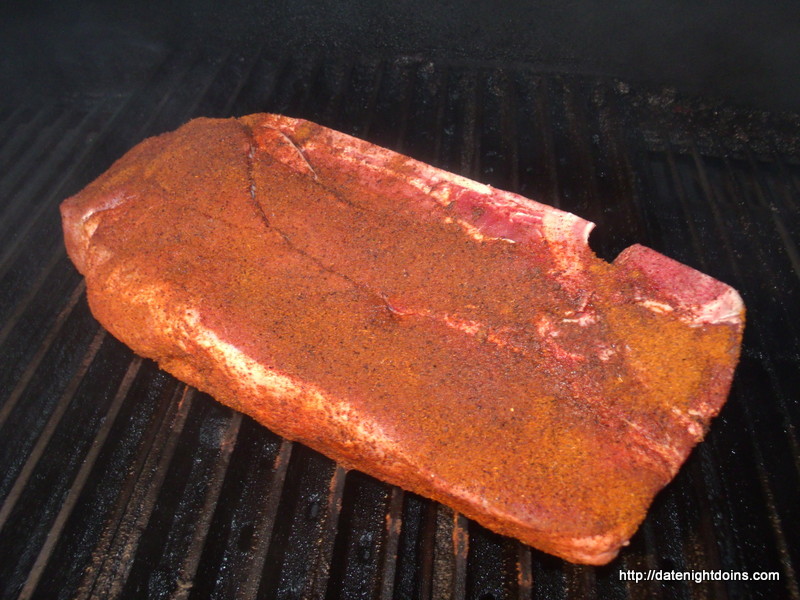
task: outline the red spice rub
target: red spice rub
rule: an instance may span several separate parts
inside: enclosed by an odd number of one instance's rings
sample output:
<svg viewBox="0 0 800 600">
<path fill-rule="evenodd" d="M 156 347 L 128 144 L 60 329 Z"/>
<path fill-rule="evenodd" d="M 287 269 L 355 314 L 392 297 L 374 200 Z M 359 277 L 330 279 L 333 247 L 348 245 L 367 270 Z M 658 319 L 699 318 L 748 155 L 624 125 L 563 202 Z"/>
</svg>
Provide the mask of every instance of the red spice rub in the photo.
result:
<svg viewBox="0 0 800 600">
<path fill-rule="evenodd" d="M 595 257 L 585 242 L 592 225 L 573 215 L 472 182 L 311 123 L 273 115 L 254 115 L 236 120 L 195 119 L 175 132 L 141 142 L 91 185 L 61 206 L 68 254 L 85 277 L 94 316 L 117 337 L 170 372 L 287 437 L 306 443 L 344 464 L 445 503 L 497 531 L 573 561 L 600 564 L 610 561 L 636 530 L 655 494 L 672 478 L 725 400 L 738 355 L 745 310 L 733 289 L 641 246 L 631 247 L 611 265 Z"/>
</svg>

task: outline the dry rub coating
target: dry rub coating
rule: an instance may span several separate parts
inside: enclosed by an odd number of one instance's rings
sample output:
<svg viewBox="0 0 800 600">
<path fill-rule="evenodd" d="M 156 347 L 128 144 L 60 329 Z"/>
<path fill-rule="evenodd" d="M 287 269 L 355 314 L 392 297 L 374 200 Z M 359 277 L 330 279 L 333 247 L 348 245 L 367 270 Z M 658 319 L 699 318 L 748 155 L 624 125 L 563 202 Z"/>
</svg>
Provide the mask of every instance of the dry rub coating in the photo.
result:
<svg viewBox="0 0 800 600">
<path fill-rule="evenodd" d="M 307 122 L 273 115 L 253 115 L 239 119 L 192 121 L 176 131 L 140 143 L 87 188 L 61 205 L 69 256 L 85 276 L 92 313 L 112 334 L 169 372 L 290 439 L 299 440 L 344 464 L 444 503 L 496 531 L 577 563 L 606 564 L 638 528 L 655 494 L 669 482 L 725 401 L 738 355 L 744 318 L 742 302 L 733 289 L 642 246 L 632 246 L 611 265 L 595 257 L 585 241 L 593 225 L 575 216 L 445 172 L 384 149 Z"/>
</svg>

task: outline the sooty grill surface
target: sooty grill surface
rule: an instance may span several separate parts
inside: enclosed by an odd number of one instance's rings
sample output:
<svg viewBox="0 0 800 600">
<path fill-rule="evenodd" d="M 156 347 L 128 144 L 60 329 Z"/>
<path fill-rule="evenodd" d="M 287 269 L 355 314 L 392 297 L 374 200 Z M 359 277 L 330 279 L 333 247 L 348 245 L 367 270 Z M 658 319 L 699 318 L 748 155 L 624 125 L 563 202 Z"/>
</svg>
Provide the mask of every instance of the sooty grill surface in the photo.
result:
<svg viewBox="0 0 800 600">
<path fill-rule="evenodd" d="M 760 113 L 607 80 L 538 74 L 519 65 L 509 68 L 426 61 L 418 57 L 342 62 L 319 56 L 281 57 L 214 44 L 165 50 L 138 87 L 113 94 L 53 101 L 33 96 L 0 112 L 0 598 L 451 598 L 476 600 L 582 598 L 800 598 L 796 571 L 800 561 L 799 355 L 800 257 L 800 122 L 795 116 Z M 195 116 L 235 116 L 267 110 L 311 119 L 484 182 L 561 207 L 599 224 L 590 243 L 607 260 L 632 243 L 644 243 L 740 289 L 749 311 L 744 350 L 728 404 L 672 484 L 658 496 L 644 525 L 618 559 L 604 568 L 571 565 L 494 534 L 439 505 L 343 468 L 305 447 L 284 440 L 168 376 L 105 333 L 89 314 L 83 282 L 64 254 L 57 206 L 144 137 L 170 130 Z M 622 581 L 620 571 L 646 569 L 778 573 L 778 581 Z"/>
</svg>

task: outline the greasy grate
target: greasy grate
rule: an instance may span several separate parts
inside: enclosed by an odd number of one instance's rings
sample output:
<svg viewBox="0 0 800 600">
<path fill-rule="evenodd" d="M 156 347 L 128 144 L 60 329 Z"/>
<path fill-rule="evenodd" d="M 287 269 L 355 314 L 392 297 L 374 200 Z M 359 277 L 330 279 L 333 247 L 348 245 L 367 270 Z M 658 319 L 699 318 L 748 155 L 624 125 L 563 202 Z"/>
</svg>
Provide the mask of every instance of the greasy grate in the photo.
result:
<svg viewBox="0 0 800 600">
<path fill-rule="evenodd" d="M 800 325 L 794 316 L 800 303 L 800 170 L 796 120 L 725 108 L 723 112 L 667 93 L 638 92 L 618 82 L 532 73 L 524 69 L 435 63 L 418 58 L 338 62 L 315 56 L 285 58 L 207 46 L 181 48 L 163 56 L 142 86 L 125 94 L 65 105 L 38 101 L 0 110 L 0 594 L 4 598 L 464 598 L 485 600 L 551 598 L 800 598 L 797 569 L 800 564 L 800 405 Z M 303 446 L 286 441 L 171 378 L 103 332 L 88 312 L 82 281 L 64 254 L 57 206 L 144 137 L 172 129 L 194 116 L 228 116 L 268 110 L 307 118 L 403 152 L 433 164 L 568 210 L 599 224 L 591 245 L 607 260 L 632 243 L 643 243 L 739 288 L 750 312 L 743 355 L 729 402 L 675 481 L 658 497 L 644 525 L 618 560 L 603 568 L 571 565 L 494 534 L 434 503 L 341 467 Z M 624 582 L 620 569 L 778 571 L 779 582 Z"/>
</svg>

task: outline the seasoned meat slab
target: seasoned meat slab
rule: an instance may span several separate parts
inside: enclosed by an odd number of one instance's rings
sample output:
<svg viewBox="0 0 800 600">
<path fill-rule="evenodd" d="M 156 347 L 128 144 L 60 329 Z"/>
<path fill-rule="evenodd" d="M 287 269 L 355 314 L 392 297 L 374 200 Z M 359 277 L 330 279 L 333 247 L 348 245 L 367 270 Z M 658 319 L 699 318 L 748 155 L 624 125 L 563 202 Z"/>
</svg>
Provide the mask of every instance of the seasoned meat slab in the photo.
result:
<svg viewBox="0 0 800 600">
<path fill-rule="evenodd" d="M 557 209 L 453 175 L 385 149 L 305 121 L 265 113 L 229 120 L 195 119 L 174 132 L 143 141 L 61 208 L 68 254 L 85 277 L 92 313 L 112 334 L 171 373 L 288 438 L 301 441 L 345 465 L 442 502 L 494 530 L 571 561 L 601 565 L 612 559 L 636 530 L 656 493 L 671 480 L 726 399 L 739 351 L 745 311 L 737 293 L 728 286 L 642 246 L 630 246 L 611 265 L 594 256 L 586 241 L 593 224 Z"/>
</svg>

